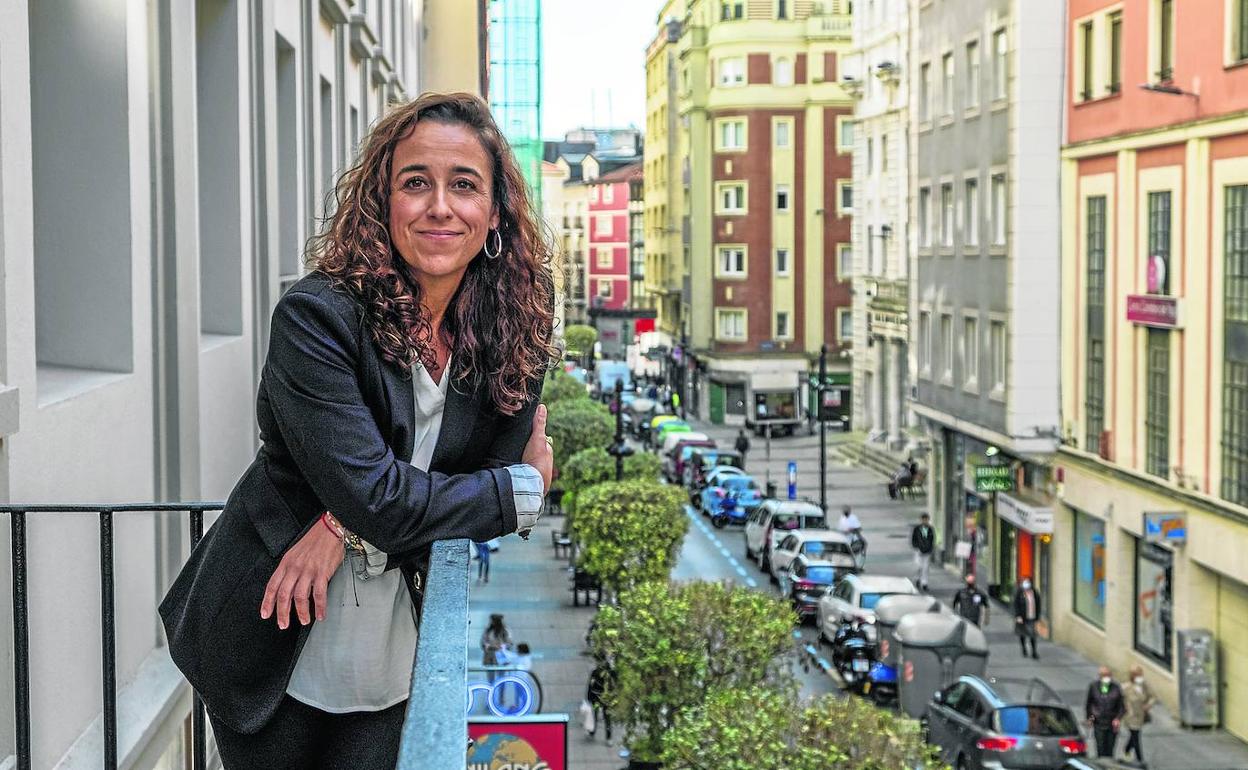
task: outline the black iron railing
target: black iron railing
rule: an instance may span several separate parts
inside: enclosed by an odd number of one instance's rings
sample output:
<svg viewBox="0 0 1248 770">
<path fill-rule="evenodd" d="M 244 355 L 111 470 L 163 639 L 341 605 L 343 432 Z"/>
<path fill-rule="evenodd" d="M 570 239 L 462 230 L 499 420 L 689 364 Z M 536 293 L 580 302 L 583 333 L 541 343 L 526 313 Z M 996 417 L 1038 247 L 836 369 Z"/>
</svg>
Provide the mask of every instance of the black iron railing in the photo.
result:
<svg viewBox="0 0 1248 770">
<path fill-rule="evenodd" d="M 404 726 L 399 770 L 421 767 L 465 767 L 467 746 L 466 690 L 467 686 L 467 621 L 469 540 L 435 542 L 431 556 L 407 717 Z M 10 515 L 12 574 L 16 770 L 31 770 L 30 660 L 26 517 L 41 514 L 92 514 L 98 516 L 100 540 L 102 647 L 103 768 L 113 770 L 118 766 L 113 529 L 113 516 L 128 513 L 187 513 L 192 550 L 204 534 L 204 513 L 222 510 L 222 502 L 185 502 L 177 503 L 139 503 L 116 505 L 73 505 L 53 504 L 0 506 L 0 514 Z M 196 770 L 206 769 L 206 723 L 203 703 L 196 692 L 192 704 L 192 767 Z"/>
</svg>

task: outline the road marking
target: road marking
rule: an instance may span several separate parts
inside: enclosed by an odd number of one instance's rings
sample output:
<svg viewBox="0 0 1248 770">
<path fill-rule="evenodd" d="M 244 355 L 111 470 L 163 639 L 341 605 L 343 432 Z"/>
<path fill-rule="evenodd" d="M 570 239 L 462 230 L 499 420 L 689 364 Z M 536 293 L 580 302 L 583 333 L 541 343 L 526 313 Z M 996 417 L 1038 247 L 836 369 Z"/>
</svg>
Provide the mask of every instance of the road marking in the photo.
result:
<svg viewBox="0 0 1248 770">
<path fill-rule="evenodd" d="M 751 588 L 756 588 L 758 585 L 757 581 L 751 577 L 747 577 L 746 582 L 747 586 Z"/>
<path fill-rule="evenodd" d="M 735 560 L 731 556 L 727 549 L 721 546 L 719 549 L 720 553 L 731 562 L 735 564 Z"/>
<path fill-rule="evenodd" d="M 736 568 L 736 570 L 741 577 L 747 577 L 747 573 L 745 569 L 738 565 Z"/>
</svg>

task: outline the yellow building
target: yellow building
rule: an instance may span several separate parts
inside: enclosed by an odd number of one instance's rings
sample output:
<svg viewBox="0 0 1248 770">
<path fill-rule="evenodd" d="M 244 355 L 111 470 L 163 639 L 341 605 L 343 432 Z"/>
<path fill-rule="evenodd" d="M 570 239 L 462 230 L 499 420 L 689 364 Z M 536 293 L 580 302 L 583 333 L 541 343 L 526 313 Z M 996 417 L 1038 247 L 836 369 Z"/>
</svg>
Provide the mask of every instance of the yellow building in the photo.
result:
<svg viewBox="0 0 1248 770">
<path fill-rule="evenodd" d="M 819 3 L 797 0 L 670 0 L 659 14 L 656 35 L 647 51 L 647 138 L 645 152 L 646 291 L 657 298 L 658 327 L 685 348 L 674 379 L 696 415 L 714 422 L 755 425 L 756 419 L 781 422 L 789 430 L 802 424 L 809 412 L 810 374 L 824 342 L 830 347 L 830 371 L 845 379 L 843 409 L 848 409 L 848 363 L 840 354 L 851 343 L 837 334 L 839 311 L 851 307 L 850 275 L 841 275 L 837 255 L 850 241 L 850 211 L 838 198 L 852 179 L 851 158 L 836 151 L 842 126 L 853 111 L 853 100 L 838 84 L 839 61 L 851 46 L 849 0 Z"/>
</svg>

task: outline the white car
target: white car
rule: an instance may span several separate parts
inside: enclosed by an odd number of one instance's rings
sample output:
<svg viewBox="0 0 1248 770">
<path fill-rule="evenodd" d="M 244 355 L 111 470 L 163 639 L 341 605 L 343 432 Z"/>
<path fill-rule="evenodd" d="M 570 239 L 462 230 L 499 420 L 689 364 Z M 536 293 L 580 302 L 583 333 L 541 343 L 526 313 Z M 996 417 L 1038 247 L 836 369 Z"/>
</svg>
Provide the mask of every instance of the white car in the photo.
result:
<svg viewBox="0 0 1248 770">
<path fill-rule="evenodd" d="M 746 475 L 745 472 L 732 466 L 718 466 L 710 471 L 706 476 L 704 486 L 713 486 L 717 485 L 719 480 L 731 476 L 741 476 Z M 701 496 L 701 489 L 690 489 L 690 496 L 691 504 L 697 509 L 701 509 L 702 505 Z"/>
<path fill-rule="evenodd" d="M 666 458 L 670 453 L 677 443 L 708 439 L 707 434 L 696 432 L 685 432 L 681 433 L 672 433 L 665 436 L 663 445 L 659 453 L 661 458 Z"/>
<path fill-rule="evenodd" d="M 834 639 L 837 629 L 845 622 L 857 618 L 866 623 L 874 624 L 875 618 L 874 607 L 885 596 L 899 594 L 918 594 L 917 589 L 909 578 L 880 575 L 870 575 L 850 574 L 840 579 L 832 590 L 820 598 L 817 611 L 817 626 L 821 636 L 829 640 Z"/>
<path fill-rule="evenodd" d="M 766 499 L 750 515 L 745 526 L 745 553 L 748 560 L 758 558 L 761 570 L 769 572 L 772 551 L 782 535 L 801 529 L 828 529 L 826 517 L 818 505 L 807 501 Z"/>
<path fill-rule="evenodd" d="M 856 561 L 850 549 L 849 539 L 841 533 L 826 529 L 814 529 L 812 530 L 793 530 L 782 536 L 773 550 L 770 562 L 771 581 L 778 583 L 783 573 L 787 571 L 793 560 L 800 554 L 810 559 L 825 562 L 837 568 L 837 575 L 856 571 Z"/>
</svg>

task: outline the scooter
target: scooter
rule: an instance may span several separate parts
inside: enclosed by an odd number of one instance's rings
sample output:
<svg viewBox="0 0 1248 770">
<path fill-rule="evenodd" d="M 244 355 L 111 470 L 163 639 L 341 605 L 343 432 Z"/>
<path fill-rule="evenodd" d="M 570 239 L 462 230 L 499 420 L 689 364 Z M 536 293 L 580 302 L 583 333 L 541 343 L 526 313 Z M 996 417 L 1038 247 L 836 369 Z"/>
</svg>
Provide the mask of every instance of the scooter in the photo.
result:
<svg viewBox="0 0 1248 770">
<path fill-rule="evenodd" d="M 887 698 L 890 692 L 896 694 L 897 678 L 896 670 L 876 660 L 876 645 L 869 637 L 864 624 L 858 620 L 841 625 L 833 641 L 833 662 L 838 673 L 848 688 L 863 696 L 869 696 L 878 701 Z"/>
<path fill-rule="evenodd" d="M 719 509 L 712 517 L 712 524 L 717 528 L 723 528 L 730 523 L 743 523 L 746 518 L 745 510 L 739 507 L 736 493 L 730 492 L 726 496 L 722 502 Z"/>
</svg>

